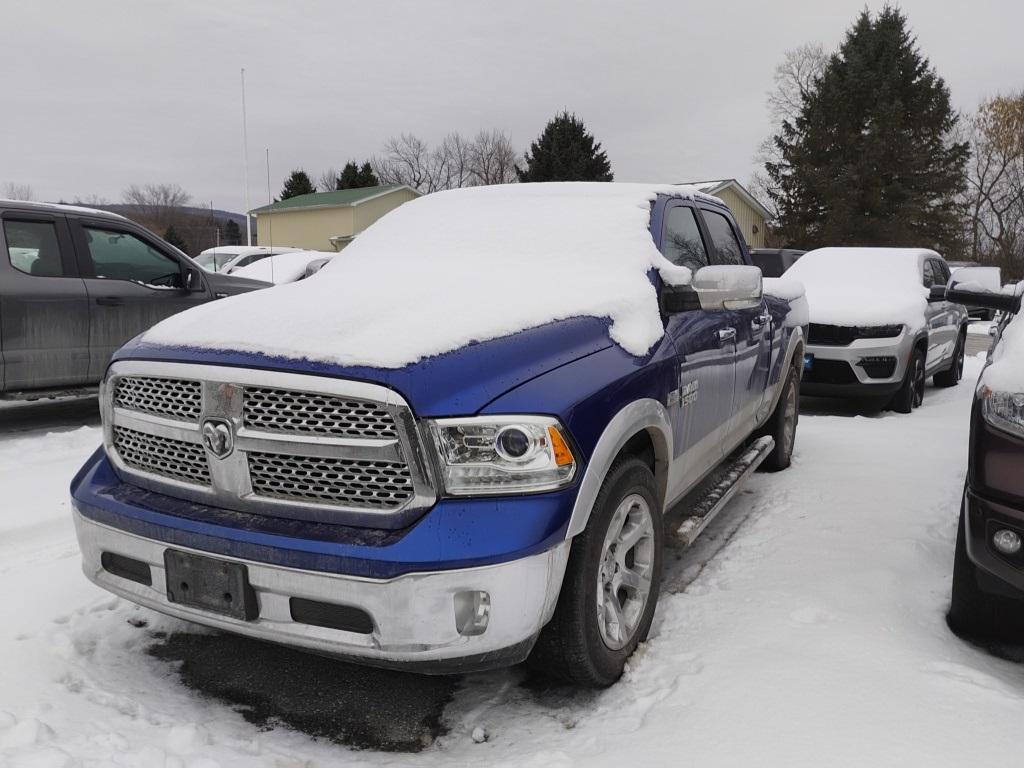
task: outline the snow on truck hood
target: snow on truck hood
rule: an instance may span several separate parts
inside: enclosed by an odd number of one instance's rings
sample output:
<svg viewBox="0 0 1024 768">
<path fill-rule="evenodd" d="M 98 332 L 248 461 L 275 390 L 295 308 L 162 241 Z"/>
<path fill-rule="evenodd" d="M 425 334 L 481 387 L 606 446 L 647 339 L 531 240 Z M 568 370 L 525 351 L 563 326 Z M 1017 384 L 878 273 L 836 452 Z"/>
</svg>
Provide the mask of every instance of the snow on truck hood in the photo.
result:
<svg viewBox="0 0 1024 768">
<path fill-rule="evenodd" d="M 663 334 L 656 293 L 647 273 L 655 267 L 669 284 L 687 284 L 691 271 L 671 264 L 657 250 L 649 232 L 650 203 L 660 194 L 714 200 L 688 186 L 598 183 L 556 183 L 491 186 L 434 193 L 404 204 L 361 233 L 337 258 L 307 280 L 204 304 L 159 323 L 142 337 L 146 343 L 248 352 L 346 365 L 397 368 L 480 341 L 491 340 L 569 317 L 609 318 L 609 337 L 632 355 L 644 355 Z"/>
<path fill-rule="evenodd" d="M 801 282 L 805 286 L 810 322 L 838 326 L 875 326 L 904 323 L 912 330 L 924 327 L 928 293 L 922 282 L 920 263 L 926 256 L 939 257 L 932 250 L 907 248 L 831 247 L 813 250 L 804 255 L 786 271 L 785 278 Z"/>
</svg>

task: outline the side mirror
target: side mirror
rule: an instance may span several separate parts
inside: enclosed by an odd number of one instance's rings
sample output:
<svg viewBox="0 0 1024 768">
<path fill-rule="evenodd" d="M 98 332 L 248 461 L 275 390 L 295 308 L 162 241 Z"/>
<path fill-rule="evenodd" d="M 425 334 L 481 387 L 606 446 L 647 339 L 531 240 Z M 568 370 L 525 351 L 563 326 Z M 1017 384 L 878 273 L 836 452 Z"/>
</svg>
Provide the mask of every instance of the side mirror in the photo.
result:
<svg viewBox="0 0 1024 768">
<path fill-rule="evenodd" d="M 762 273 L 758 267 L 742 265 L 717 265 L 700 268 L 694 275 L 692 285 L 700 300 L 701 308 L 708 310 L 735 310 L 755 307 L 760 304 L 762 297 Z"/>
<path fill-rule="evenodd" d="M 661 310 L 665 314 L 696 310 L 735 310 L 759 306 L 762 298 L 762 273 L 758 267 L 743 265 L 716 265 L 702 268 L 696 271 L 690 284 L 681 286 L 663 285 L 660 297 Z"/>
<path fill-rule="evenodd" d="M 928 300 L 930 302 L 937 302 L 946 301 L 946 286 L 942 285 L 934 285 L 930 288 Z"/>
<path fill-rule="evenodd" d="M 183 290 L 187 293 L 202 292 L 204 288 L 202 277 L 199 269 L 189 266 L 184 266 L 182 270 L 182 284 Z"/>
</svg>

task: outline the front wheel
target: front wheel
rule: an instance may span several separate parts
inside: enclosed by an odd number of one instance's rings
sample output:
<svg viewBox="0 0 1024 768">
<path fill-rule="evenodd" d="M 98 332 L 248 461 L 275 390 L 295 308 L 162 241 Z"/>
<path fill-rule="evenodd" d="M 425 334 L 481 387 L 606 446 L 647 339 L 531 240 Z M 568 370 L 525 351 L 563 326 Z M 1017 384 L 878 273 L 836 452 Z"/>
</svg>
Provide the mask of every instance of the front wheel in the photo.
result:
<svg viewBox="0 0 1024 768">
<path fill-rule="evenodd" d="M 648 466 L 637 458 L 627 458 L 613 465 L 599 493 L 586 529 L 574 539 L 553 619 L 544 627 L 528 661 L 534 668 L 578 685 L 597 688 L 609 687 L 621 676 L 625 663 L 650 630 L 659 594 L 664 533 L 654 476 Z"/>
<path fill-rule="evenodd" d="M 963 374 L 965 360 L 966 332 L 962 330 L 958 336 L 951 364 L 949 369 L 935 374 L 933 380 L 936 386 L 943 387 L 951 387 L 957 385 Z"/>
<path fill-rule="evenodd" d="M 920 348 L 915 348 L 911 356 L 902 385 L 893 398 L 890 405 L 892 409 L 900 413 L 909 413 L 922 404 L 925 386 L 925 361 L 924 354 Z"/>
<path fill-rule="evenodd" d="M 985 592 L 978 586 L 977 567 L 970 559 L 966 547 L 965 513 L 962 505 L 955 546 L 950 608 L 947 617 L 948 625 L 956 634 L 972 640 L 987 641 L 1019 642 L 1024 636 L 1024 601 Z"/>
</svg>

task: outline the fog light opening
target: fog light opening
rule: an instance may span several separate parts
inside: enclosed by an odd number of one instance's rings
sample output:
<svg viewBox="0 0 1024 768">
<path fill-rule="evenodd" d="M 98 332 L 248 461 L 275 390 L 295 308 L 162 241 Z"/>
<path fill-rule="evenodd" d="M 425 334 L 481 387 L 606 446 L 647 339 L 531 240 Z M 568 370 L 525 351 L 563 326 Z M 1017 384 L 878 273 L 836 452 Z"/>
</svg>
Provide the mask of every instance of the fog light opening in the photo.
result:
<svg viewBox="0 0 1024 768">
<path fill-rule="evenodd" d="M 476 636 L 484 633 L 488 626 L 490 609 L 490 601 L 489 594 L 484 591 L 458 591 L 454 596 L 454 610 L 456 626 L 458 633 L 463 636 Z"/>
<path fill-rule="evenodd" d="M 1001 529 L 994 534 L 992 540 L 993 546 L 1001 553 L 1007 555 L 1013 555 L 1017 553 L 1021 550 L 1022 543 L 1019 535 L 1011 530 Z"/>
</svg>

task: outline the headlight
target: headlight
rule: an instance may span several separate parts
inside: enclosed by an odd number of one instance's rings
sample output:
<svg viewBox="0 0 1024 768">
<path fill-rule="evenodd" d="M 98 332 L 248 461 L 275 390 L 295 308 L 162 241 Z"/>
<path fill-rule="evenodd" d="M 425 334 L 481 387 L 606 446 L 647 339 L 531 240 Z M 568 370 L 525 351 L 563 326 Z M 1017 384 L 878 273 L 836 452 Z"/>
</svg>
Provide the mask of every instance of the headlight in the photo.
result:
<svg viewBox="0 0 1024 768">
<path fill-rule="evenodd" d="M 570 483 L 575 473 L 576 461 L 560 424 L 556 419 L 540 416 L 491 416 L 434 420 L 429 425 L 439 459 L 445 491 L 451 495 L 464 495 L 533 492 L 557 489 Z"/>
<path fill-rule="evenodd" d="M 993 390 L 984 385 L 980 392 L 983 416 L 988 423 L 994 427 L 1014 434 L 1019 437 L 1024 437 L 1024 393 L 1015 393 Z"/>
</svg>

